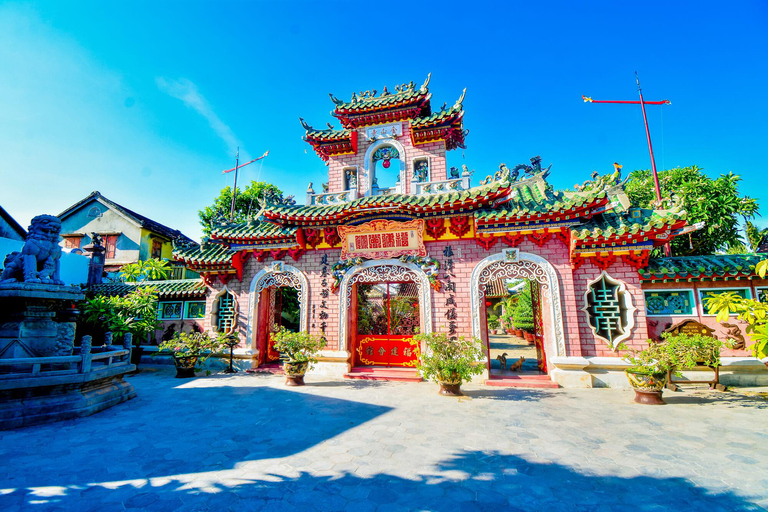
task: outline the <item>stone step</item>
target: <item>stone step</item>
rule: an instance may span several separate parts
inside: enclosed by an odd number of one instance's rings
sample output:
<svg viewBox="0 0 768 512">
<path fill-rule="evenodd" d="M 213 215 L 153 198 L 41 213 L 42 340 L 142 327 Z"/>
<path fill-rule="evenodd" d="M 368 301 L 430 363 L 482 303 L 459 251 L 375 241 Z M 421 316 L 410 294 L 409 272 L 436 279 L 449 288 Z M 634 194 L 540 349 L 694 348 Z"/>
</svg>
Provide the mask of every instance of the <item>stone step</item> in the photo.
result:
<svg viewBox="0 0 768 512">
<path fill-rule="evenodd" d="M 421 382 L 422 378 L 418 374 L 417 370 L 408 368 L 367 367 L 354 368 L 348 373 L 344 375 L 344 378 L 351 379 L 388 381 Z"/>
<path fill-rule="evenodd" d="M 551 380 L 548 375 L 509 375 L 507 376 L 492 376 L 492 378 L 485 381 L 485 386 L 508 387 L 548 388 L 559 388 L 559 385 Z"/>
</svg>

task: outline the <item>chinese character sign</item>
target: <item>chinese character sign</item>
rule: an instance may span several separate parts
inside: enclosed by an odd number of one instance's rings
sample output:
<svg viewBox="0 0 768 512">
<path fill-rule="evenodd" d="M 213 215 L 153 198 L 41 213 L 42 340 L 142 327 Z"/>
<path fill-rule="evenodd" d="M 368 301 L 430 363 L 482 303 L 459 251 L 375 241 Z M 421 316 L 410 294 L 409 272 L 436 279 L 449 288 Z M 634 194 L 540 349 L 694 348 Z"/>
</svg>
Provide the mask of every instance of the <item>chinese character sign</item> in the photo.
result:
<svg viewBox="0 0 768 512">
<path fill-rule="evenodd" d="M 374 259 L 386 259 L 405 255 L 426 256 L 423 238 L 424 221 L 419 219 L 406 222 L 402 222 L 383 220 L 376 220 L 357 226 L 339 226 L 338 231 L 342 241 L 342 260 L 355 256 L 361 256 Z"/>
</svg>

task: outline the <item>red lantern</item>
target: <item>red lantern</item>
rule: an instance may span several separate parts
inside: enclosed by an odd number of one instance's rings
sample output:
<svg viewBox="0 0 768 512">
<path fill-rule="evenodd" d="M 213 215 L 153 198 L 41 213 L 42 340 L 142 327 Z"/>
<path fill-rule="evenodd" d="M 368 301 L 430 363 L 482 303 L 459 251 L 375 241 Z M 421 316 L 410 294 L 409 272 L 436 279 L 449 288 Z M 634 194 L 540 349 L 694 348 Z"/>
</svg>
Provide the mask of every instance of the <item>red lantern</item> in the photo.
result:
<svg viewBox="0 0 768 512">
<path fill-rule="evenodd" d="M 389 168 L 391 164 L 389 159 L 384 159 L 382 163 L 383 168 L 387 169 Z"/>
<path fill-rule="evenodd" d="M 485 302 L 486 307 L 490 307 L 492 304 L 492 302 L 488 301 Z"/>
</svg>

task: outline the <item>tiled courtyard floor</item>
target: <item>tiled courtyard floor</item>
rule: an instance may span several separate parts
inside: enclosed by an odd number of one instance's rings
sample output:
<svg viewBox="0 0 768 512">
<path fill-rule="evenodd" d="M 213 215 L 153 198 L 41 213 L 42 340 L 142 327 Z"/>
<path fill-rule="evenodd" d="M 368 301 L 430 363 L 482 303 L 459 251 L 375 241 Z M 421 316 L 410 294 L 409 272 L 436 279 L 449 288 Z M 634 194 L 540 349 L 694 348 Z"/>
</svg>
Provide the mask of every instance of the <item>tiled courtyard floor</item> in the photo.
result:
<svg viewBox="0 0 768 512">
<path fill-rule="evenodd" d="M 434 384 L 324 381 L 310 376 L 306 388 L 285 388 L 279 375 L 213 375 L 192 380 L 174 379 L 172 369 L 148 370 L 130 378 L 138 391 L 138 398 L 88 418 L 0 433 L 0 511 L 200 510 L 223 511 L 293 510 L 358 511 L 433 510 L 441 511 L 618 510 L 739 511 L 768 507 L 768 399 L 736 393 L 664 392 L 670 405 L 660 407 L 633 405 L 631 390 L 527 390 L 465 386 L 468 397 L 459 399 L 438 396 Z"/>
</svg>

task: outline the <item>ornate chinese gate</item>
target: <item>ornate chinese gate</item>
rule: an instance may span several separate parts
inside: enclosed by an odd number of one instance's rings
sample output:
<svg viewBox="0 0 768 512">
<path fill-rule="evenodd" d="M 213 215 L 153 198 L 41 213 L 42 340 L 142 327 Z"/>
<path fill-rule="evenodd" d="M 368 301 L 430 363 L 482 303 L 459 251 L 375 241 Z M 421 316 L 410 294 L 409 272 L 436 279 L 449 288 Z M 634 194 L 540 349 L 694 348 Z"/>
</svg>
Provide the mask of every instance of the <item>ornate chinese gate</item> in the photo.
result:
<svg viewBox="0 0 768 512">
<path fill-rule="evenodd" d="M 355 296 L 356 300 L 356 339 L 355 358 L 358 365 L 394 366 L 413 367 L 418 363 L 419 349 L 412 341 L 413 335 L 420 333 L 420 318 L 418 288 L 417 284 L 412 282 L 382 282 L 370 284 L 357 283 Z"/>
</svg>

